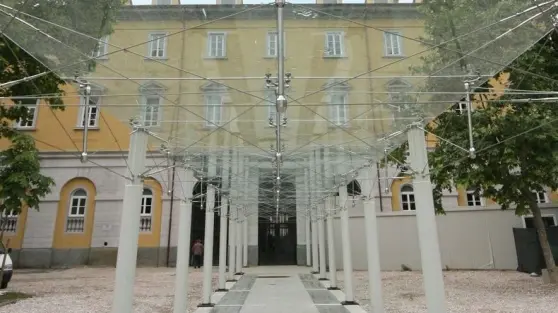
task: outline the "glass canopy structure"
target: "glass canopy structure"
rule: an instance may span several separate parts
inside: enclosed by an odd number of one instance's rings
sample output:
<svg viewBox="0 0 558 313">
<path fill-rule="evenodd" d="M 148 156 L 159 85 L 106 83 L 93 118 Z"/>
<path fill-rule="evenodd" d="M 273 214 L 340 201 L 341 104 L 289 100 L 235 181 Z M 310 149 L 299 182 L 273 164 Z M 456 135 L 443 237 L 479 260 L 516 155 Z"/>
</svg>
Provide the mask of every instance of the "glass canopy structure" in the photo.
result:
<svg viewBox="0 0 558 313">
<path fill-rule="evenodd" d="M 67 95 L 77 95 L 82 101 L 67 105 L 81 111 L 82 141 L 70 150 L 79 152 L 84 163 L 107 148 L 87 137 L 99 124 L 132 126 L 125 131 L 134 130 L 131 145 L 118 139 L 129 134 L 111 133 L 121 152 L 129 150 L 127 180 L 132 185 L 154 173 L 169 173 L 174 168 L 186 169 L 199 182 L 197 195 L 189 184 L 183 193 L 201 208 L 214 210 L 232 218 L 257 216 L 257 222 L 270 224 L 266 231 L 274 234 L 289 233 L 288 221 L 308 217 L 313 222 L 338 213 L 359 195 L 368 198 L 375 194 L 378 175 L 367 172 L 390 151 L 409 138 L 403 134 L 413 127 L 423 127 L 443 112 L 467 98 L 467 81 L 479 85 L 508 67 L 511 62 L 551 30 L 556 12 L 554 1 L 426 1 L 419 3 L 355 3 L 318 4 L 278 2 L 259 4 L 187 4 L 135 5 L 118 0 L 96 1 L 5 1 L 0 6 L 0 26 L 7 37 L 49 69 L 24 79 L 0 83 L 1 88 L 7 88 L 54 73 L 68 82 Z M 163 160 L 147 170 L 140 159 L 154 155 Z M 124 196 L 125 208 L 140 206 L 125 196 L 141 192 L 131 187 Z M 126 242 L 133 251 L 135 238 L 131 236 Z M 117 275 L 117 288 L 127 285 Z M 408 160 L 392 160 L 404 165 Z M 140 132 L 147 136 L 133 139 Z M 209 225 L 206 217 L 206 239 Z M 61 122 L 51 127 L 64 127 Z"/>
</svg>

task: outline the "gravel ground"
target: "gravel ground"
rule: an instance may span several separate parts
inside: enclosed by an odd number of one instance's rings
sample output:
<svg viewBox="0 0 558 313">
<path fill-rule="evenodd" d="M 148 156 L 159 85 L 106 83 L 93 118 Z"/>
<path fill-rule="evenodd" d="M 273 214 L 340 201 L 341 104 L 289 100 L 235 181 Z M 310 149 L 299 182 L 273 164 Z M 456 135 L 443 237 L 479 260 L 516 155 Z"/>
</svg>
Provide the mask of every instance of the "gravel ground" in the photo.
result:
<svg viewBox="0 0 558 313">
<path fill-rule="evenodd" d="M 33 298 L 17 302 L 16 304 L 0 307 L 0 313 L 61 313 L 103 313 L 110 312 L 112 300 L 112 293 L 114 281 L 114 268 L 78 268 L 74 269 L 45 271 L 28 270 L 30 271 L 16 270 L 7 290 L 33 294 Z M 171 312 L 174 294 L 175 268 L 138 268 L 135 289 L 135 301 L 134 305 L 136 313 L 164 313 Z M 201 301 L 202 291 L 202 273 L 200 268 L 190 272 L 189 312 L 193 312 Z M 215 273 L 213 281 L 214 289 L 217 289 L 217 276 Z"/>
<path fill-rule="evenodd" d="M 543 285 L 542 278 L 533 278 L 526 274 L 512 271 L 450 271 L 444 273 L 446 291 L 449 313 L 553 313 L 558 312 L 558 286 Z M 421 274 L 417 272 L 383 272 L 382 276 L 384 305 L 387 313 L 410 313 L 427 312 Z M 355 272 L 355 299 L 369 312 L 369 301 L 368 278 L 367 272 Z M 343 275 L 339 272 L 339 286 L 343 288 Z"/>
<path fill-rule="evenodd" d="M 532 278 L 525 274 L 515 272 L 487 271 L 450 271 L 444 272 L 449 313 L 545 313 L 558 312 L 558 286 L 542 285 L 542 278 Z M 34 294 L 33 298 L 0 308 L 0 313 L 58 313 L 62 312 L 81 313 L 103 313 L 110 312 L 114 274 L 114 269 L 106 268 L 78 268 L 78 269 L 43 271 L 16 271 L 8 290 Z M 166 313 L 171 312 L 174 288 L 174 269 L 162 268 L 139 268 L 137 272 L 135 292 L 135 313 Z M 382 274 L 384 301 L 387 313 L 425 313 L 426 309 L 421 274 L 416 272 L 385 272 Z M 190 313 L 201 301 L 202 273 L 199 268 L 190 273 Z M 355 272 L 355 298 L 368 311 L 368 285 L 366 272 Z M 343 288 L 343 273 L 338 273 L 339 286 Z M 217 283 L 215 274 L 213 284 L 215 289 Z"/>
</svg>

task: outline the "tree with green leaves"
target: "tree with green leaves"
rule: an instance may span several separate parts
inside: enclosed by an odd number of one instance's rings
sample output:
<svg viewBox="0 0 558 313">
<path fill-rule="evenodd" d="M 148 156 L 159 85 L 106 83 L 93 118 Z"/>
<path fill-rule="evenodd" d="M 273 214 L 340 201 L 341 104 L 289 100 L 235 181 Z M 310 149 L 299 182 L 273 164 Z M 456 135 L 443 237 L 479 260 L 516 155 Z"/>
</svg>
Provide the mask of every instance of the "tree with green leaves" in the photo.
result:
<svg viewBox="0 0 558 313">
<path fill-rule="evenodd" d="M 504 209 L 514 209 L 517 215 L 532 214 L 551 282 L 558 283 L 558 272 L 552 250 L 548 240 L 546 230 L 538 202 L 538 194 L 548 188 L 552 190 L 558 189 L 558 112 L 556 108 L 556 101 L 545 100 L 549 91 L 558 90 L 558 37 L 556 33 L 552 33 L 541 40 L 504 70 L 502 75 L 509 75 L 509 90 L 540 92 L 541 93 L 525 95 L 520 92 L 505 92 L 501 95 L 487 97 L 487 88 L 491 86 L 486 84 L 475 90 L 472 117 L 474 146 L 477 152 L 474 158 L 468 156 L 469 139 L 467 113 L 456 110 L 447 111 L 439 116 L 427 127 L 427 131 L 444 140 L 437 140 L 436 148 L 429 154 L 430 172 L 437 213 L 443 213 L 440 198 L 444 190 L 451 190 L 457 186 L 472 188 L 482 197 L 492 199 Z M 405 144 L 392 152 L 391 159 L 402 159 L 409 145 Z"/>
<path fill-rule="evenodd" d="M 0 152 L 0 242 L 5 253 L 7 250 L 2 242 L 5 225 L 5 216 L 10 213 L 19 215 L 24 205 L 38 210 L 40 199 L 49 194 L 54 183 L 53 179 L 41 174 L 39 154 L 32 136 L 15 128 L 15 124 L 33 119 L 33 115 L 24 104 L 29 101 L 36 103 L 36 99 L 40 98 L 53 109 L 63 109 L 64 105 L 61 97 L 64 93 L 62 87 L 67 83 L 55 74 L 83 73 L 94 69 L 95 60 L 87 57 L 100 46 L 98 39 L 111 33 L 117 11 L 125 1 L 121 0 L 48 0 L 15 0 L 4 3 L 13 7 L 10 11 L 5 6 L 0 14 L 0 83 L 14 82 L 30 76 L 46 73 L 34 79 L 13 84 L 0 89 L 0 98 L 12 101 L 0 101 L 0 139 L 7 139 L 10 143 L 8 148 Z M 2 277 L 4 265 L 2 261 L 0 268 L 0 277 Z M 62 61 L 70 63 L 62 65 Z"/>
</svg>

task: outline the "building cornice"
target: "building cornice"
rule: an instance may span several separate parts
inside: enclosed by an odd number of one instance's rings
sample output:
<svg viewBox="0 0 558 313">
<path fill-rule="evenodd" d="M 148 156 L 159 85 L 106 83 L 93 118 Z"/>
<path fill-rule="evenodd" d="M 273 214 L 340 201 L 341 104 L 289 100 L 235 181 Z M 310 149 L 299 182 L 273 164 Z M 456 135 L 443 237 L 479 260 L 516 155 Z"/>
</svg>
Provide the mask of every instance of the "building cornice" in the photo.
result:
<svg viewBox="0 0 558 313">
<path fill-rule="evenodd" d="M 166 20 L 207 22 L 218 19 L 223 20 L 275 20 L 276 12 L 271 4 L 268 8 L 260 5 L 144 5 L 140 6 L 127 6 L 120 9 L 117 18 L 119 22 L 130 21 L 157 21 Z M 417 10 L 418 4 L 411 3 L 407 4 L 364 4 L 304 4 L 304 6 L 328 14 L 321 14 L 311 10 L 306 10 L 302 7 L 290 7 L 285 9 L 284 20 L 338 20 L 337 16 L 347 19 L 369 20 L 381 18 L 400 19 L 414 19 L 419 18 L 423 15 Z M 240 14 L 232 16 L 235 12 Z"/>
</svg>

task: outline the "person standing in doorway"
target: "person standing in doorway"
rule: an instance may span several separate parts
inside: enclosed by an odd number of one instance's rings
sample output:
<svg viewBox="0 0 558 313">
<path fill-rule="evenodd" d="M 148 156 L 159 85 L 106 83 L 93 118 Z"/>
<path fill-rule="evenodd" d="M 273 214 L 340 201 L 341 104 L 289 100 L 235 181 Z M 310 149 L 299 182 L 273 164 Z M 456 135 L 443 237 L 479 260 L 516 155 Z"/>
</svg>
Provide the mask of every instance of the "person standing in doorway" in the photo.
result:
<svg viewBox="0 0 558 313">
<path fill-rule="evenodd" d="M 202 244 L 200 239 L 199 239 L 197 240 L 196 240 L 192 248 L 193 260 L 193 264 L 194 268 L 200 268 L 202 263 L 202 256 L 204 248 L 203 244 Z"/>
</svg>

